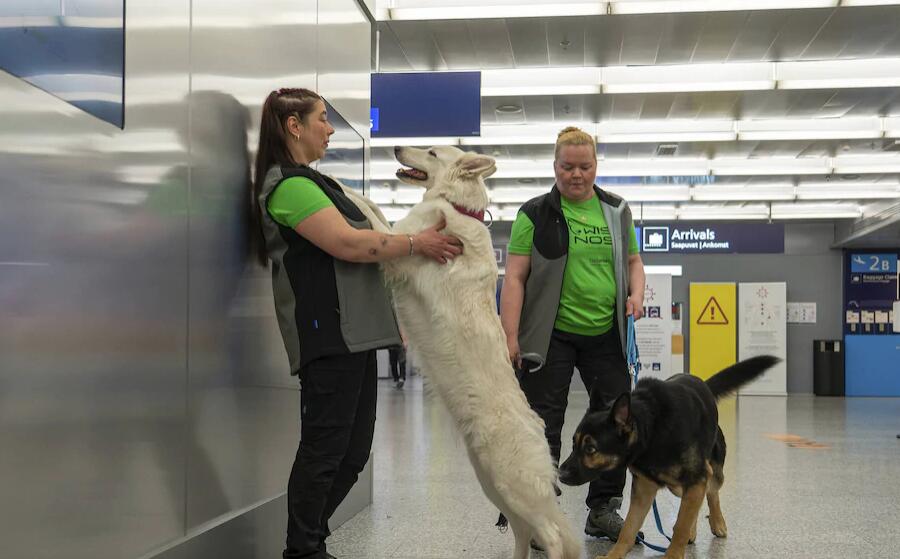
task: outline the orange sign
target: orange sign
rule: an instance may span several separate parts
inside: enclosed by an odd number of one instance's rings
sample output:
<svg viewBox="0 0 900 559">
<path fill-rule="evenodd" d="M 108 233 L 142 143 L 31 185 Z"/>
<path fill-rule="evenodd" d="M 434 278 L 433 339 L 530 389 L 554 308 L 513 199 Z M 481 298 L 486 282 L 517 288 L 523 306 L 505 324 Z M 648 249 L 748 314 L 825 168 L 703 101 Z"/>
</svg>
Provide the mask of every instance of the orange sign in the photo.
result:
<svg viewBox="0 0 900 559">
<path fill-rule="evenodd" d="M 715 297 L 710 297 L 697 320 L 697 324 L 704 325 L 716 325 L 718 324 L 725 325 L 729 324 L 729 320 L 722 309 Z"/>
<path fill-rule="evenodd" d="M 777 441 L 784 442 L 788 447 L 802 449 L 819 450 L 830 449 L 831 445 L 824 444 L 795 435 L 787 434 L 767 434 L 766 437 Z"/>
</svg>

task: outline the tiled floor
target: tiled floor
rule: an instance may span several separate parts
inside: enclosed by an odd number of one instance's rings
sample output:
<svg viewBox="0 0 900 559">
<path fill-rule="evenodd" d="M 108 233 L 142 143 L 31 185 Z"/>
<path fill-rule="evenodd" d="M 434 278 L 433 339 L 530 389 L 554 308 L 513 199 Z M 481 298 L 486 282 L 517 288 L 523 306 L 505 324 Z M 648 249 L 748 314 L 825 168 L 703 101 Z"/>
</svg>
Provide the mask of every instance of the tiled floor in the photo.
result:
<svg viewBox="0 0 900 559">
<path fill-rule="evenodd" d="M 689 558 L 891 558 L 900 556 L 900 439 L 900 399 L 836 399 L 798 396 L 794 397 L 747 397 L 720 404 L 720 423 L 726 435 L 729 451 L 722 500 L 730 537 L 716 540 L 702 523 L 696 545 L 689 547 Z M 381 381 L 378 420 L 374 444 L 375 470 L 374 504 L 333 533 L 328 550 L 341 559 L 499 559 L 512 557 L 512 533 L 502 534 L 493 526 L 498 514 L 482 494 L 449 417 L 434 398 L 423 394 L 421 378 L 414 376 L 403 391 L 396 391 L 390 381 Z M 583 499 L 587 488 L 563 488 L 562 505 L 580 533 L 586 514 Z M 586 393 L 572 392 L 563 439 L 565 456 L 572 432 L 587 404 Z M 792 434 L 832 447 L 827 449 L 792 448 L 768 434 Z M 660 492 L 658 499 L 667 531 L 674 523 L 678 500 L 667 492 Z M 585 536 L 585 558 L 605 553 L 611 544 Z M 660 542 L 650 514 L 644 527 L 649 540 Z M 658 553 L 636 547 L 628 557 L 659 557 Z M 534 559 L 545 555 L 532 552 Z"/>
</svg>

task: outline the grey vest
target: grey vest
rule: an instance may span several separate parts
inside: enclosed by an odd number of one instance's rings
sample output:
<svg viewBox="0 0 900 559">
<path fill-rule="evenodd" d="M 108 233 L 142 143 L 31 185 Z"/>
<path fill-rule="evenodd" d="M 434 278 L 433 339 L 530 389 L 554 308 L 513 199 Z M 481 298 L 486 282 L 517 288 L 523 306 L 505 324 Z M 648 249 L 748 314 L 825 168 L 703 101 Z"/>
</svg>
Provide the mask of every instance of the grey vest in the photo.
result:
<svg viewBox="0 0 900 559">
<path fill-rule="evenodd" d="M 304 238 L 295 231 L 274 221 L 267 210 L 268 199 L 280 183 L 287 178 L 300 176 L 308 178 L 318 185 L 352 227 L 359 229 L 371 229 L 370 223 L 334 180 L 306 166 L 293 168 L 275 166 L 268 171 L 259 196 L 262 226 L 268 254 L 272 262 L 273 288 L 277 317 L 288 355 L 292 374 L 297 374 L 302 367 L 319 357 L 358 352 L 400 344 L 400 338 L 390 299 L 377 264 L 347 262 L 334 258 Z"/>
<path fill-rule="evenodd" d="M 526 282 L 523 306 L 519 329 L 519 341 L 521 353 L 536 353 L 546 360 L 554 325 L 558 311 L 568 253 L 569 231 L 562 211 L 559 190 L 554 186 L 551 192 L 528 201 L 521 209 L 534 224 L 534 236 L 529 277 Z M 613 253 L 617 291 L 615 315 L 624 356 L 627 348 L 625 321 L 626 302 L 628 295 L 629 277 L 628 256 L 632 218 L 629 206 L 623 199 L 594 186 L 595 193 L 599 198 L 613 241 Z"/>
</svg>

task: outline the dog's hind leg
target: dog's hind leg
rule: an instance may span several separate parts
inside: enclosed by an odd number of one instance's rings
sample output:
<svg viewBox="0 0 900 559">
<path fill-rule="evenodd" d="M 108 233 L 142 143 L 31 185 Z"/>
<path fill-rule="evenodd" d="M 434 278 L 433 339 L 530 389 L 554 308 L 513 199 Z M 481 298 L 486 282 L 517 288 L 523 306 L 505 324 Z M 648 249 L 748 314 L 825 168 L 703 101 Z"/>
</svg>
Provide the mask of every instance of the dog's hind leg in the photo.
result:
<svg viewBox="0 0 900 559">
<path fill-rule="evenodd" d="M 721 507 L 719 496 L 719 491 L 724 481 L 724 475 L 721 464 L 712 463 L 711 466 L 713 474 L 708 484 L 707 493 L 707 500 L 710 512 L 709 517 L 709 522 L 712 533 L 716 536 L 722 538 L 727 537 L 727 527 Z"/>
<path fill-rule="evenodd" d="M 507 514 L 510 527 L 513 533 L 515 541 L 515 547 L 513 555 L 513 559 L 528 559 L 530 552 L 531 531 L 526 523 L 516 516 L 512 514 Z"/>
</svg>

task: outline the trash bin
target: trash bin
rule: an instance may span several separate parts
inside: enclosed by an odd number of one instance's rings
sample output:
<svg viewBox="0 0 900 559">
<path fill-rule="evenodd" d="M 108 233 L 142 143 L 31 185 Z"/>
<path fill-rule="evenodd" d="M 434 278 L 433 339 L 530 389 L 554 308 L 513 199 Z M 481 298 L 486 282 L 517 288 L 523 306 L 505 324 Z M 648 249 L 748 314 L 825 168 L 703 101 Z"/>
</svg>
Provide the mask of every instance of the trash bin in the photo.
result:
<svg viewBox="0 0 900 559">
<path fill-rule="evenodd" d="M 845 375 L 843 345 L 842 340 L 814 340 L 814 359 L 813 363 L 814 373 L 814 393 L 818 396 L 845 396 Z"/>
</svg>

